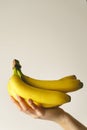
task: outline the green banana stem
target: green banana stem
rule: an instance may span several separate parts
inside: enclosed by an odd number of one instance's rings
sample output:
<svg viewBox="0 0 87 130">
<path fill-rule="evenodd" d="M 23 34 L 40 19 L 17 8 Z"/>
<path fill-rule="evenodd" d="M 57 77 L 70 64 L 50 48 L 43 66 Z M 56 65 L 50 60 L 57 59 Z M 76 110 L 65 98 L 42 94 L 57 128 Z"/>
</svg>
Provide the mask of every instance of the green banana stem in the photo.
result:
<svg viewBox="0 0 87 130">
<path fill-rule="evenodd" d="M 12 71 L 13 75 L 17 75 L 17 68 L 15 66 Z"/>
<path fill-rule="evenodd" d="M 23 74 L 22 73 L 20 69 L 17 69 L 17 73 L 20 78 L 22 79 Z"/>
<path fill-rule="evenodd" d="M 14 59 L 13 62 L 12 66 L 13 72 L 13 74 L 17 75 L 21 78 L 22 78 L 22 74 L 23 75 L 21 71 L 21 67 L 20 62 L 16 59 Z"/>
</svg>

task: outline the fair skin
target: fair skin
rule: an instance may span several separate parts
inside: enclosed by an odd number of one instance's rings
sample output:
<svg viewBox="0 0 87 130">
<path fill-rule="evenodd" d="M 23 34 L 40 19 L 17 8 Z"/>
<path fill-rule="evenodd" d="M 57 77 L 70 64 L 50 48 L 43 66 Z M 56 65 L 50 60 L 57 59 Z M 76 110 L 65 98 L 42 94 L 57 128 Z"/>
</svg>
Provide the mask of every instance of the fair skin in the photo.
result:
<svg viewBox="0 0 87 130">
<path fill-rule="evenodd" d="M 50 108 L 44 108 L 40 106 L 35 105 L 32 100 L 29 99 L 27 104 L 24 99 L 19 96 L 17 96 L 17 100 L 15 100 L 12 96 L 11 98 L 14 103 L 18 107 L 20 111 L 24 112 L 25 114 L 29 114 L 28 115 L 33 117 L 34 118 L 42 119 L 47 120 L 53 121 L 54 122 L 58 124 L 65 130 L 87 130 L 87 127 L 82 124 L 68 113 L 66 112 L 62 109 L 58 107 Z"/>
</svg>

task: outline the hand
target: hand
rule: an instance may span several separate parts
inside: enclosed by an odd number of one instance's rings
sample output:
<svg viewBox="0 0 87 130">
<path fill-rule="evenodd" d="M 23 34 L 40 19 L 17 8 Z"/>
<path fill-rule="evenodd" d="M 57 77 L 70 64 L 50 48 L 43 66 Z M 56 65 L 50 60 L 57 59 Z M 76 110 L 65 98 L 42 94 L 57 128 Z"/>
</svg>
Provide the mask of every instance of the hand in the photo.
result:
<svg viewBox="0 0 87 130">
<path fill-rule="evenodd" d="M 65 116 L 64 115 L 64 111 L 58 107 L 52 108 L 44 108 L 40 106 L 35 105 L 31 99 L 28 100 L 28 103 L 26 103 L 26 101 L 22 98 L 19 96 L 17 96 L 17 100 L 15 100 L 12 96 L 11 98 L 14 103 L 15 105 L 16 103 L 16 105 L 19 109 L 20 111 L 24 112 L 24 113 L 29 115 L 33 117 L 33 118 L 37 118 L 40 119 L 38 118 L 42 119 L 54 121 L 56 122 L 57 119 L 57 121 L 61 119 L 61 117 Z"/>
<path fill-rule="evenodd" d="M 44 108 L 40 106 L 35 105 L 33 101 L 31 99 L 27 100 L 29 101 L 27 102 L 22 98 L 19 96 L 17 96 L 17 100 L 15 100 L 12 96 L 11 98 L 14 103 L 19 109 L 20 110 L 26 114 L 27 114 L 33 117 L 34 118 L 43 119 L 53 121 L 59 124 L 60 124 L 60 126 L 66 130 L 87 130 L 87 127 L 82 124 L 77 120 L 69 114 L 61 109 L 62 108 L 57 107 L 53 108 Z"/>
</svg>

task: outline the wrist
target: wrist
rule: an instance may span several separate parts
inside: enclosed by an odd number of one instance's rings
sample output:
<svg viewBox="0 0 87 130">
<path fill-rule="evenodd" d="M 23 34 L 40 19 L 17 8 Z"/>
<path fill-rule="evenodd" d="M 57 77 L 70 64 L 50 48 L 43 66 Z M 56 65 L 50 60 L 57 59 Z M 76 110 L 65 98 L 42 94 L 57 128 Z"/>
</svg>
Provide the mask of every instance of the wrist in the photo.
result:
<svg viewBox="0 0 87 130">
<path fill-rule="evenodd" d="M 66 130 L 87 130 L 87 128 L 77 120 L 68 113 L 64 111 L 61 109 L 60 116 L 61 117 L 57 117 L 55 121 L 57 123 L 61 126 L 63 127 L 61 128 L 64 128 Z"/>
<path fill-rule="evenodd" d="M 67 116 L 67 114 L 63 109 L 59 108 L 58 109 L 56 113 L 54 119 L 53 117 L 53 121 L 61 125 L 64 123 Z"/>
</svg>

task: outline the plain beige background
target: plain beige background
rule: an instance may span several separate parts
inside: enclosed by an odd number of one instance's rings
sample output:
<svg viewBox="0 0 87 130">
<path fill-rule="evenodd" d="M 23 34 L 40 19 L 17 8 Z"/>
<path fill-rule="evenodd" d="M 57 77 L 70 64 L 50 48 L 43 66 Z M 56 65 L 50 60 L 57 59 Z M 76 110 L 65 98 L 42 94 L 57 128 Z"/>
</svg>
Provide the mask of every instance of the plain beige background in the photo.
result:
<svg viewBox="0 0 87 130">
<path fill-rule="evenodd" d="M 11 70 L 12 61 L 15 57 L 20 61 L 22 65 L 22 69 L 24 73 L 31 76 L 35 78 L 44 79 L 57 79 L 70 74 L 74 74 L 84 83 L 84 87 L 81 90 L 71 93 L 70 94 L 72 98 L 71 102 L 66 104 L 61 107 L 71 114 L 77 119 L 83 123 L 83 124 L 87 125 L 87 5 L 86 0 L 0 0 L 0 130 L 39 130 L 43 129 L 48 130 L 63 130 L 60 126 L 50 121 L 36 120 L 20 112 L 10 100 L 7 90 L 7 83 L 12 71 Z"/>
</svg>

